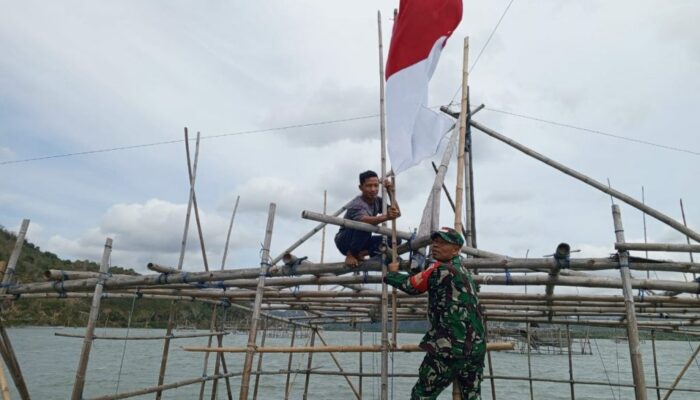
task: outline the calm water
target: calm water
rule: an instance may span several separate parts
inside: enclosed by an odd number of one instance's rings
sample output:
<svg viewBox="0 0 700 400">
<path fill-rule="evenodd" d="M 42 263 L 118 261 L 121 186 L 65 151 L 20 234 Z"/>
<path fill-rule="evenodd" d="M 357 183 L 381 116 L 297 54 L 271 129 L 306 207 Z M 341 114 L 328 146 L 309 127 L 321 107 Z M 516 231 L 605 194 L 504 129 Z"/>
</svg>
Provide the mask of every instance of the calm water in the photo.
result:
<svg viewBox="0 0 700 400">
<path fill-rule="evenodd" d="M 9 333 L 33 399 L 68 399 L 70 395 L 83 339 L 56 337 L 53 332 L 82 333 L 84 329 L 58 328 L 12 328 Z M 84 397 L 112 394 L 118 388 L 120 392 L 156 385 L 162 349 L 162 341 L 128 341 L 124 353 L 124 341 L 98 340 L 93 343 Z M 593 355 L 574 355 L 574 376 L 581 380 L 632 383 L 627 344 L 605 339 L 592 342 Z M 186 353 L 179 346 L 191 345 L 206 346 L 207 337 L 172 341 L 166 383 L 202 376 L 202 353 Z M 656 341 L 661 387 L 670 385 L 698 343 Z M 310 393 L 312 399 L 353 399 L 352 393 L 343 377 L 312 375 Z M 568 380 L 568 359 L 566 355 L 532 355 L 533 377 Z M 527 356 L 513 353 L 493 353 L 494 376 L 527 376 Z M 576 384 L 576 399 L 634 399 L 633 389 Z M 496 392 L 498 399 L 528 399 L 529 387 L 526 381 L 496 380 Z M 266 375 L 260 379 L 259 399 L 282 399 L 286 375 Z M 569 384 L 534 382 L 534 393 L 536 399 L 570 399 Z M 394 356 L 392 369 L 396 373 L 416 373 L 423 356 L 419 353 L 401 353 Z M 415 378 L 395 378 L 389 385 L 393 399 L 407 399 Z M 358 344 L 360 333 L 324 332 L 323 336 L 329 344 Z M 264 371 L 286 370 L 288 358 L 287 354 L 264 354 Z M 198 397 L 198 384 L 165 392 L 165 399 L 192 399 Z M 642 346 L 647 383 L 654 384 L 651 342 L 647 340 Z M 700 382 L 700 361 L 691 366 L 678 387 L 697 388 L 694 383 Z M 365 378 L 363 382 L 363 393 L 366 399 L 378 399 L 379 379 Z M 336 371 L 336 367 L 328 355 L 318 353 L 313 356 L 313 368 Z M 338 354 L 344 370 L 356 372 L 359 364 L 357 354 Z M 380 355 L 367 353 L 364 357 L 363 367 L 365 372 L 379 372 Z M 226 358 L 230 371 L 241 371 L 244 354 L 227 354 Z M 303 391 L 304 375 L 298 375 L 293 382 L 291 399 L 300 399 Z M 247 339 L 244 335 L 227 335 L 223 341 L 226 346 L 244 346 Z M 164 330 L 131 329 L 130 335 L 164 335 Z M 399 343 L 418 343 L 421 334 L 399 334 Z M 700 399 L 700 393 L 674 392 L 671 399 Z M 289 338 L 267 338 L 267 345 L 289 346 Z M 380 334 L 364 333 L 364 344 L 379 344 Z M 306 368 L 306 355 L 294 355 L 293 368 Z M 126 329 L 98 329 L 97 334 L 125 335 Z M 487 379 L 483 386 L 483 399 L 492 399 L 490 386 Z M 237 397 L 241 377 L 232 377 L 231 382 Z M 649 399 L 656 399 L 656 391 L 649 390 Z M 440 398 L 451 399 L 448 388 Z M 218 399 L 226 398 L 221 384 Z M 297 345 L 308 343 L 308 339 L 297 339 Z M 119 372 L 123 353 L 124 357 L 121 376 Z M 153 394 L 137 397 L 152 399 Z M 251 380 L 251 394 L 255 380 L 254 376 Z M 13 387 L 13 399 L 17 397 Z"/>
</svg>

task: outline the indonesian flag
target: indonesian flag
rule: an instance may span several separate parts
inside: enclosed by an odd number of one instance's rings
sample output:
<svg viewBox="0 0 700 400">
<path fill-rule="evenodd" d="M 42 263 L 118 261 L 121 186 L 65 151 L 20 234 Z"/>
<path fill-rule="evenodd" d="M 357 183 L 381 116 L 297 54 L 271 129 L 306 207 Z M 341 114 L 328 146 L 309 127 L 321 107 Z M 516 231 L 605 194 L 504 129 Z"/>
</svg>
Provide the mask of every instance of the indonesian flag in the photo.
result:
<svg viewBox="0 0 700 400">
<path fill-rule="evenodd" d="M 462 14 L 462 0 L 401 0 L 398 15 L 395 20 L 386 67 L 386 100 L 388 141 L 388 149 L 393 171 L 397 174 L 417 164 L 422 160 L 436 153 L 441 139 L 455 122 L 445 114 L 428 109 L 428 84 L 437 65 L 442 49 L 446 42 L 461 20 Z"/>
</svg>

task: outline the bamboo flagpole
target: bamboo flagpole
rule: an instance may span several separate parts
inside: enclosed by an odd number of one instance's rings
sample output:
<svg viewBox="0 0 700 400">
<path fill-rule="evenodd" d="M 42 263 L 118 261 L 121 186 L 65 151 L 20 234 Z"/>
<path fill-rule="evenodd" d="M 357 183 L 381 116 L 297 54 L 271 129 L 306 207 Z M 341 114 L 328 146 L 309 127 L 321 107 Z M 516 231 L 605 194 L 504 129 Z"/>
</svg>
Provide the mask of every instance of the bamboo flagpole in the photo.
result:
<svg viewBox="0 0 700 400">
<path fill-rule="evenodd" d="M 99 311 L 103 286 L 99 280 L 94 292 L 94 293 L 84 340 L 79 361 L 78 368 L 76 372 L 75 382 L 72 393 L 71 400 L 82 400 L 87 367 L 92 343 L 93 341 L 92 337 L 94 332 Z M 100 272 L 103 276 L 107 274 L 109 266 L 109 260 L 112 248 L 112 239 L 107 237 L 100 265 Z"/>
<path fill-rule="evenodd" d="M 381 160 L 381 174 L 382 178 L 386 178 L 386 141 L 385 108 L 384 66 L 382 29 L 381 18 L 381 12 L 377 11 L 378 35 L 379 70 L 380 84 L 380 126 Z M 381 356 L 381 373 L 380 396 L 380 400 L 387 400 L 388 396 L 388 350 L 389 344 L 387 328 L 388 322 L 388 290 L 386 282 L 382 282 L 382 292 L 381 323 L 382 327 L 381 334 L 382 351 Z M 382 212 L 386 215 L 386 191 L 384 186 L 382 186 Z M 386 276 L 387 268 L 382 261 L 382 277 Z"/>
<path fill-rule="evenodd" d="M 458 232 L 463 232 L 462 212 L 465 175 L 470 176 L 465 173 L 465 147 L 468 107 L 468 67 L 469 37 L 464 38 L 463 59 L 461 109 L 459 117 L 459 127 L 458 148 L 457 159 L 458 157 L 455 197 L 454 229 Z M 454 379 L 452 386 L 452 399 L 458 399 L 461 397 L 459 383 L 458 379 Z M 469 234 L 466 239 L 467 246 L 472 246 L 471 236 Z M 466 202 L 468 211 L 470 207 L 469 200 Z M 471 230 L 467 230 L 468 235 Z"/>
<path fill-rule="evenodd" d="M 267 271 L 270 266 L 269 252 L 276 208 L 276 203 L 270 203 L 265 237 L 261 255 L 261 263 L 257 289 L 253 309 L 253 313 L 251 317 L 247 348 L 243 369 L 239 400 L 247 400 L 248 396 L 251 371 L 256 344 L 257 333 L 258 325 L 260 318 L 263 293 Z"/>
</svg>

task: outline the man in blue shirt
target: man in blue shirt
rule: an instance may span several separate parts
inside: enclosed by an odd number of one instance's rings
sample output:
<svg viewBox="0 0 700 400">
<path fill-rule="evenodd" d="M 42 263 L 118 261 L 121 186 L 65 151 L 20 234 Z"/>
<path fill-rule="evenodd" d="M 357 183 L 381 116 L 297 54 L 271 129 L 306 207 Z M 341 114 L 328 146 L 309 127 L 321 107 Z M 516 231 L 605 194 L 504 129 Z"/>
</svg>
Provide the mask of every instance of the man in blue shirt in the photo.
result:
<svg viewBox="0 0 700 400">
<path fill-rule="evenodd" d="M 400 211 L 396 202 L 387 208 L 386 214 L 382 214 L 382 199 L 379 195 L 380 182 L 377 174 L 373 171 L 368 170 L 359 175 L 359 187 L 361 194 L 351 201 L 343 218 L 375 225 L 400 217 Z M 370 233 L 349 228 L 341 227 L 335 238 L 336 246 L 341 253 L 346 256 L 345 264 L 351 267 L 356 267 L 367 255 L 372 256 L 380 253 L 380 247 L 382 243 L 382 236 L 374 235 Z M 384 184 L 389 194 L 393 186 L 391 180 L 385 179 Z"/>
</svg>

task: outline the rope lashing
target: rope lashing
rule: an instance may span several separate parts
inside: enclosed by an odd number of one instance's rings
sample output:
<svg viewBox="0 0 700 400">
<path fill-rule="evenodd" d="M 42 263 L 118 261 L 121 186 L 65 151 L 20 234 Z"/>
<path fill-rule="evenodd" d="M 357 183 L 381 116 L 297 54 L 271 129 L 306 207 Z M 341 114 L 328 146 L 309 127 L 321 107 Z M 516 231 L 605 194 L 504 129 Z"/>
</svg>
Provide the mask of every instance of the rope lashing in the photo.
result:
<svg viewBox="0 0 700 400">
<path fill-rule="evenodd" d="M 65 298 L 67 297 L 67 293 L 64 286 L 64 282 L 65 281 L 61 280 L 53 283 L 53 287 L 56 292 L 58 293 L 60 299 L 61 298 Z"/>
<path fill-rule="evenodd" d="M 511 272 L 509 268 L 507 268 L 505 269 L 506 285 L 511 285 L 512 283 L 512 277 Z"/>
<path fill-rule="evenodd" d="M 161 284 L 168 284 L 168 273 L 160 273 L 156 281 L 156 283 Z"/>
</svg>

